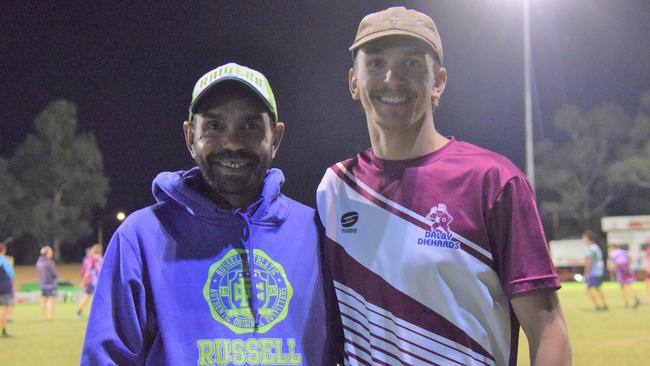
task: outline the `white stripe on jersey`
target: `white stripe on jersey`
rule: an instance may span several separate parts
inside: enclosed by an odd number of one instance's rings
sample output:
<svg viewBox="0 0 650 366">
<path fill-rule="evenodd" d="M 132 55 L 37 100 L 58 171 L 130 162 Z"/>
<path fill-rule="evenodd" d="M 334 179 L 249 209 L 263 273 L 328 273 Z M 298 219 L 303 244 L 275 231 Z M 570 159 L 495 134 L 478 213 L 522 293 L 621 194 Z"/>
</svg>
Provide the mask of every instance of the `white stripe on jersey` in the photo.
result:
<svg viewBox="0 0 650 366">
<path fill-rule="evenodd" d="M 365 268 L 379 276 L 388 284 L 448 320 L 482 346 L 495 358 L 497 364 L 507 364 L 509 359 L 511 329 L 509 301 L 502 289 L 498 276 L 494 270 L 482 261 L 466 251 L 418 244 L 418 239 L 424 237 L 427 230 L 395 214 L 387 214 L 386 210 L 342 181 L 332 169 L 328 169 L 319 189 L 319 213 L 325 227 L 327 237 L 340 245 L 347 254 Z M 340 225 L 340 216 L 353 211 L 359 214 L 353 233 L 343 231 Z M 400 207 L 369 189 L 368 193 L 394 207 Z M 356 184 L 366 185 L 355 179 Z M 404 209 L 406 214 L 411 210 Z"/>
<path fill-rule="evenodd" d="M 339 162 L 336 164 L 347 177 L 353 181 L 364 190 L 377 199 L 394 208 L 429 226 L 431 225 L 431 221 L 425 217 L 403 206 L 398 203 L 394 202 L 378 193 L 368 186 L 363 181 L 359 180 L 347 170 L 343 164 Z M 455 232 L 451 231 L 455 238 L 464 244 L 470 247 L 491 260 L 493 260 L 492 254 L 487 250 L 477 244 Z"/>
<path fill-rule="evenodd" d="M 430 363 L 404 354 L 402 361 L 415 365 L 429 365 L 433 364 L 450 365 L 494 365 L 494 361 L 460 344 L 396 317 L 391 313 L 364 300 L 362 295 L 350 288 L 339 282 L 334 281 L 344 327 L 351 329 L 363 335 L 363 339 L 346 330 L 346 337 L 350 336 L 354 337 L 354 342 L 371 351 L 372 356 L 382 360 L 386 357 L 384 351 L 393 355 L 401 355 L 406 352 L 416 355 Z"/>
</svg>

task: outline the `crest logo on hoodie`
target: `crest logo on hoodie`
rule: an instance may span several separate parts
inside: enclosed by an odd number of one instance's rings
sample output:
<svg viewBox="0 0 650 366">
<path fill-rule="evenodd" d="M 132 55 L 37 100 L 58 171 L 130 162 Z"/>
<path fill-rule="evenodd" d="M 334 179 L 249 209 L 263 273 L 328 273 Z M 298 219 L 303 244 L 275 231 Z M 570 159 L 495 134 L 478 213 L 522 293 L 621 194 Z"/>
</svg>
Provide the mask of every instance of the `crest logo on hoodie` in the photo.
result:
<svg viewBox="0 0 650 366">
<path fill-rule="evenodd" d="M 238 334 L 253 332 L 264 333 L 286 317 L 293 290 L 281 265 L 270 258 L 266 253 L 259 249 L 253 250 L 252 272 L 247 250 L 241 249 L 231 249 L 219 260 L 210 266 L 203 293 L 214 319 Z"/>
</svg>

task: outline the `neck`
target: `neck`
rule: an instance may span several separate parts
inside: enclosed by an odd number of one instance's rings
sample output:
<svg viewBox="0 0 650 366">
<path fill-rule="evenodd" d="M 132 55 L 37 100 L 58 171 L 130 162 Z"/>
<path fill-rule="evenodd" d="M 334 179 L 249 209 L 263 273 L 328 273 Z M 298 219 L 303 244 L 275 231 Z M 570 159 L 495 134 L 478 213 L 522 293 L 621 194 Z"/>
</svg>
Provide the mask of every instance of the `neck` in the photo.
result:
<svg viewBox="0 0 650 366">
<path fill-rule="evenodd" d="M 198 189 L 200 193 L 207 197 L 221 208 L 228 209 L 247 209 L 251 204 L 257 200 L 261 193 L 261 189 L 256 192 L 248 194 L 226 194 L 218 192 L 211 187 L 204 179 L 201 179 Z"/>
<path fill-rule="evenodd" d="M 387 160 L 404 160 L 419 157 L 433 152 L 444 146 L 450 140 L 442 135 L 435 129 L 433 117 L 429 115 L 424 117 L 422 122 L 412 128 L 404 129 L 388 129 L 378 124 L 371 121 L 367 121 L 371 144 L 374 154 L 379 158 Z"/>
<path fill-rule="evenodd" d="M 259 197 L 259 193 L 254 195 L 225 194 L 214 193 L 212 199 L 217 205 L 223 208 L 230 209 L 236 209 L 234 208 L 244 209 L 248 208 Z"/>
</svg>

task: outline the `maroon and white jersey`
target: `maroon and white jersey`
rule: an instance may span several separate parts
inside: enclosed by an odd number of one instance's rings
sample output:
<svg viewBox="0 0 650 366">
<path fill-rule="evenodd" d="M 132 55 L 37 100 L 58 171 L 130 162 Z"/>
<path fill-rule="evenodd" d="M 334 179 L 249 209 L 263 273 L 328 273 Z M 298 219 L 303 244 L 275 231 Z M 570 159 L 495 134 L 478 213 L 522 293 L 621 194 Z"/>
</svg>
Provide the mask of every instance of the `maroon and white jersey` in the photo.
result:
<svg viewBox="0 0 650 366">
<path fill-rule="evenodd" d="M 531 187 L 521 172 L 506 158 L 471 144 L 452 140 L 434 153 L 410 160 L 390 161 L 379 159 L 369 150 L 328 169 L 318 189 L 317 200 L 319 214 L 326 229 L 326 243 L 345 332 L 346 365 L 516 365 L 519 325 L 508 301 L 513 295 L 539 289 L 556 289 L 561 286 L 550 258 Z"/>
</svg>

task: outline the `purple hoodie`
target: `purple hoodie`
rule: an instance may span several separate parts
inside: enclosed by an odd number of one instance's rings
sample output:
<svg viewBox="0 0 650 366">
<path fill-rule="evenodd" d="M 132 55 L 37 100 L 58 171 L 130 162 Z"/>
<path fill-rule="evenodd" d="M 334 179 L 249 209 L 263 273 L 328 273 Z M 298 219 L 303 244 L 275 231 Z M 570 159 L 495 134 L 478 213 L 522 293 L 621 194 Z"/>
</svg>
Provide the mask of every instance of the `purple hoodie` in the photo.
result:
<svg viewBox="0 0 650 366">
<path fill-rule="evenodd" d="M 56 277 L 57 279 L 57 270 L 55 264 L 53 260 L 42 254 L 38 259 L 36 263 L 36 268 L 38 273 L 39 279 L 40 284 L 42 289 L 55 289 L 57 286 Z"/>
<path fill-rule="evenodd" d="M 314 210 L 288 198 L 279 192 L 284 179 L 281 170 L 272 169 L 268 172 L 260 199 L 246 209 L 223 210 L 195 189 L 201 179 L 200 171 L 195 168 L 189 171 L 161 173 L 154 179 L 153 192 L 158 203 L 129 215 L 109 242 L 91 311 L 81 361 L 81 365 L 221 365 L 244 364 L 273 365 L 335 365 L 340 359 L 342 333 L 332 287 L 319 243 L 321 233 Z"/>
</svg>

